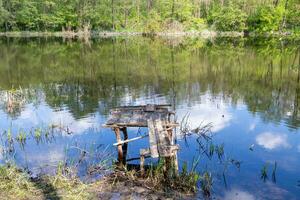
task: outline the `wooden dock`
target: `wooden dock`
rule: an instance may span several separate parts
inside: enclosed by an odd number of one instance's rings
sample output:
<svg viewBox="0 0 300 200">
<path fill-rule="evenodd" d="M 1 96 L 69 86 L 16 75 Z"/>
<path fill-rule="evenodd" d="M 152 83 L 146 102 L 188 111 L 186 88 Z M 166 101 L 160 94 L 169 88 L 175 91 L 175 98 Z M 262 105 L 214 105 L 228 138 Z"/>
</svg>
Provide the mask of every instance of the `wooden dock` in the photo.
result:
<svg viewBox="0 0 300 200">
<path fill-rule="evenodd" d="M 104 127 L 112 128 L 115 133 L 117 142 L 113 145 L 117 146 L 118 152 L 118 158 L 119 164 L 126 164 L 126 157 L 127 153 L 128 143 L 147 137 L 149 138 L 149 148 L 145 149 L 140 149 L 140 163 L 141 173 L 144 174 L 144 162 L 146 157 L 150 157 L 154 158 L 163 157 L 166 161 L 172 161 L 177 171 L 178 169 L 177 152 L 179 148 L 175 143 L 174 138 L 174 133 L 173 129 L 180 124 L 176 123 L 174 117 L 175 113 L 169 110 L 171 105 L 156 105 L 148 104 L 150 105 L 138 106 L 130 106 L 115 108 L 110 111 L 110 115 Z M 127 129 L 129 127 L 148 127 L 148 134 L 144 136 L 141 136 L 129 139 Z M 123 139 L 122 141 L 121 132 L 123 133 Z"/>
</svg>

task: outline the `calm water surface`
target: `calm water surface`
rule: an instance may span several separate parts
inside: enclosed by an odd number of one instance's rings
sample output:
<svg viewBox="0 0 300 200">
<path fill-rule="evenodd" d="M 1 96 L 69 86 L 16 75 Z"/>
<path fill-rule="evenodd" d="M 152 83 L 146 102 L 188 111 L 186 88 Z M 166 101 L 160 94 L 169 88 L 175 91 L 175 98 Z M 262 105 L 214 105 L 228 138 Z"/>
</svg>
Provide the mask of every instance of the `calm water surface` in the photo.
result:
<svg viewBox="0 0 300 200">
<path fill-rule="evenodd" d="M 190 127 L 196 127 L 200 124 L 212 123 L 213 142 L 216 146 L 224 144 L 225 154 L 222 162 L 215 156 L 209 157 L 203 154 L 193 136 L 184 141 L 179 135 L 177 141 L 181 148 L 179 155 L 180 167 L 185 161 L 191 168 L 193 160 L 200 159 L 197 170 L 201 173 L 208 169 L 213 175 L 213 195 L 221 199 L 300 199 L 300 82 L 300 56 L 299 43 L 274 40 L 223 40 L 208 41 L 189 39 L 179 41 L 159 39 L 136 38 L 96 39 L 87 44 L 82 42 L 47 39 L 0 39 L 0 159 L 3 164 L 7 159 L 14 160 L 17 165 L 28 169 L 34 173 L 42 172 L 51 173 L 60 162 L 78 163 L 84 148 L 89 155 L 81 159 L 78 165 L 80 175 L 84 178 L 89 166 L 105 161 L 106 156 L 112 154 L 115 158 L 115 150 L 112 144 L 116 141 L 112 131 L 101 127 L 108 116 L 109 109 L 122 105 L 135 105 L 151 103 L 172 103 L 179 121 L 189 112 Z M 147 146 L 147 139 L 129 144 L 128 157 L 137 157 L 139 149 Z M 22 102 L 13 104 L 11 109 L 8 104 L 8 92 Z M 146 130 L 130 129 L 129 137 L 145 133 Z M 261 170 L 266 167 L 268 176 L 265 181 L 261 178 Z M 24 133 L 27 136 L 23 146 L 17 138 Z M 36 139 L 40 132 L 42 136 L 40 140 Z M 273 170 L 276 162 L 277 168 Z"/>
</svg>

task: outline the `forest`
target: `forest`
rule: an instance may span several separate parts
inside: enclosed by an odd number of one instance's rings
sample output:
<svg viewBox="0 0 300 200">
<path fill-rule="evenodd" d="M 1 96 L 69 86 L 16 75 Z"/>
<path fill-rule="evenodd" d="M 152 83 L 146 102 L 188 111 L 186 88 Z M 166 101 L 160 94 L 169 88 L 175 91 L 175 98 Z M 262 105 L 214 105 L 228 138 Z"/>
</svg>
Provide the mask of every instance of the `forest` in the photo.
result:
<svg viewBox="0 0 300 200">
<path fill-rule="evenodd" d="M 265 32 L 299 32 L 300 28 L 300 0 L 143 0 L 39 0 L 0 0 L 0 31 L 5 32 L 32 31 L 51 32 L 68 30 L 77 31 L 86 28 L 93 31 L 105 31 L 122 32 L 120 31 L 151 33 L 159 32 L 194 31 L 204 30 L 250 32 L 264 33 Z"/>
</svg>

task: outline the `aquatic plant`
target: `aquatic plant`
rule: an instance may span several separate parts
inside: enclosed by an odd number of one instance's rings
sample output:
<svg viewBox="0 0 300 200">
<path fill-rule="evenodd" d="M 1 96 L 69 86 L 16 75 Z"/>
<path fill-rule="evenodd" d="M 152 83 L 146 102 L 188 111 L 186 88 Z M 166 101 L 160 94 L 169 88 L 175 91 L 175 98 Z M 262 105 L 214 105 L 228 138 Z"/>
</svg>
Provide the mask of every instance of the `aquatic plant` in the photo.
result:
<svg viewBox="0 0 300 200">
<path fill-rule="evenodd" d="M 10 153 L 14 151 L 14 144 L 12 134 L 11 128 L 10 127 L 7 131 L 7 138 L 6 142 L 7 144 L 8 152 L 10 152 Z"/>
<path fill-rule="evenodd" d="M 45 131 L 45 135 L 44 135 L 47 142 L 51 141 L 50 140 L 50 131 L 48 129 Z"/>
<path fill-rule="evenodd" d="M 34 131 L 34 137 L 37 143 L 37 144 L 41 141 L 42 137 L 42 130 L 40 128 L 36 128 Z"/>
<path fill-rule="evenodd" d="M 215 150 L 217 154 L 220 161 L 221 161 L 224 155 L 224 144 L 220 144 L 222 145 L 216 145 L 216 146 Z"/>
<path fill-rule="evenodd" d="M 197 137 L 197 141 L 201 146 L 201 139 L 203 139 L 206 141 L 210 140 L 212 132 L 211 131 L 212 125 L 211 123 L 203 124 L 203 122 L 202 122 L 195 128 L 193 128 L 191 127 L 189 119 L 190 113 L 186 113 L 182 119 L 180 123 L 180 127 L 179 130 L 180 134 L 184 139 L 186 142 L 188 136 L 196 135 Z"/>
<path fill-rule="evenodd" d="M 214 156 L 215 149 L 215 145 L 212 143 L 210 143 L 208 156 L 210 157 L 208 158 L 212 158 L 213 154 Z"/>
<path fill-rule="evenodd" d="M 206 171 L 207 172 L 204 172 L 202 176 L 200 178 L 200 186 L 202 191 L 205 196 L 210 196 L 211 194 L 212 187 L 213 183 L 213 181 L 211 173 L 210 173 Z"/>
<path fill-rule="evenodd" d="M 11 143 L 12 141 L 13 143 L 12 133 L 10 127 L 7 131 L 7 141 Z"/>
<path fill-rule="evenodd" d="M 275 160 L 274 166 L 272 172 L 272 180 L 275 184 L 276 182 L 276 175 L 277 167 L 277 163 Z"/>
<path fill-rule="evenodd" d="M 25 132 L 22 130 L 21 129 L 19 133 L 16 138 L 16 139 L 19 143 L 22 149 L 23 147 L 24 149 L 24 146 L 26 142 L 27 137 Z"/>
<path fill-rule="evenodd" d="M 267 172 L 267 165 L 264 165 L 262 169 L 261 170 L 261 179 L 265 182 L 266 181 L 268 177 Z"/>
</svg>

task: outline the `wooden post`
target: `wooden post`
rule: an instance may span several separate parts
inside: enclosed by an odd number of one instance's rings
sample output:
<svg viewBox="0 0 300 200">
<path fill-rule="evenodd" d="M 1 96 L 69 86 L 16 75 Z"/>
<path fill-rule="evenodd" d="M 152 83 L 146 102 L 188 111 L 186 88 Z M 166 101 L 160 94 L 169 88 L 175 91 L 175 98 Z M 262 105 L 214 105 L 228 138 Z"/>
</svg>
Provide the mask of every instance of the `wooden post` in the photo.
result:
<svg viewBox="0 0 300 200">
<path fill-rule="evenodd" d="M 144 175 L 145 171 L 144 167 L 145 163 L 145 157 L 148 157 L 146 156 L 151 154 L 150 149 L 141 149 L 140 152 L 140 172 L 142 176 Z"/>
<path fill-rule="evenodd" d="M 173 174 L 171 170 L 173 170 L 172 165 L 172 156 L 167 156 L 169 157 L 164 157 L 165 166 L 164 167 L 164 174 L 165 178 L 170 179 L 168 178 L 172 178 L 169 176 Z"/>
<path fill-rule="evenodd" d="M 175 175 L 178 175 L 178 168 L 179 170 L 178 163 L 177 150 L 173 150 L 172 154 L 173 155 L 168 158 L 166 158 L 166 171 L 170 170 L 174 170 Z M 167 130 L 168 136 L 170 140 L 170 144 L 173 145 L 174 145 L 175 141 L 174 133 L 173 132 L 172 127 L 167 127 Z"/>
<path fill-rule="evenodd" d="M 179 173 L 178 170 L 179 170 L 178 163 L 177 151 L 178 150 L 174 151 L 174 156 L 173 157 L 174 161 L 173 161 L 174 163 L 175 173 L 177 177 Z"/>
<path fill-rule="evenodd" d="M 123 153 L 122 144 L 121 144 L 117 146 L 118 152 L 118 158 L 119 164 L 122 164 L 123 162 Z M 122 141 L 121 138 L 120 132 L 120 128 L 116 127 L 115 129 L 114 127 L 114 131 L 116 135 L 116 139 L 118 143 Z"/>
<path fill-rule="evenodd" d="M 140 168 L 141 176 L 144 176 L 145 170 L 144 169 L 144 165 L 145 159 L 144 155 L 141 155 L 140 158 Z"/>
<path fill-rule="evenodd" d="M 123 156 L 123 164 L 126 164 L 126 160 L 128 147 L 128 143 L 124 143 L 122 146 Z M 127 129 L 128 128 L 125 127 L 121 128 L 121 129 L 123 133 L 124 138 L 124 142 L 126 140 L 128 140 L 128 136 Z"/>
<path fill-rule="evenodd" d="M 169 128 L 171 127 L 167 127 L 167 131 L 170 142 L 171 146 L 172 145 L 174 144 L 173 133 L 172 129 Z"/>
</svg>

